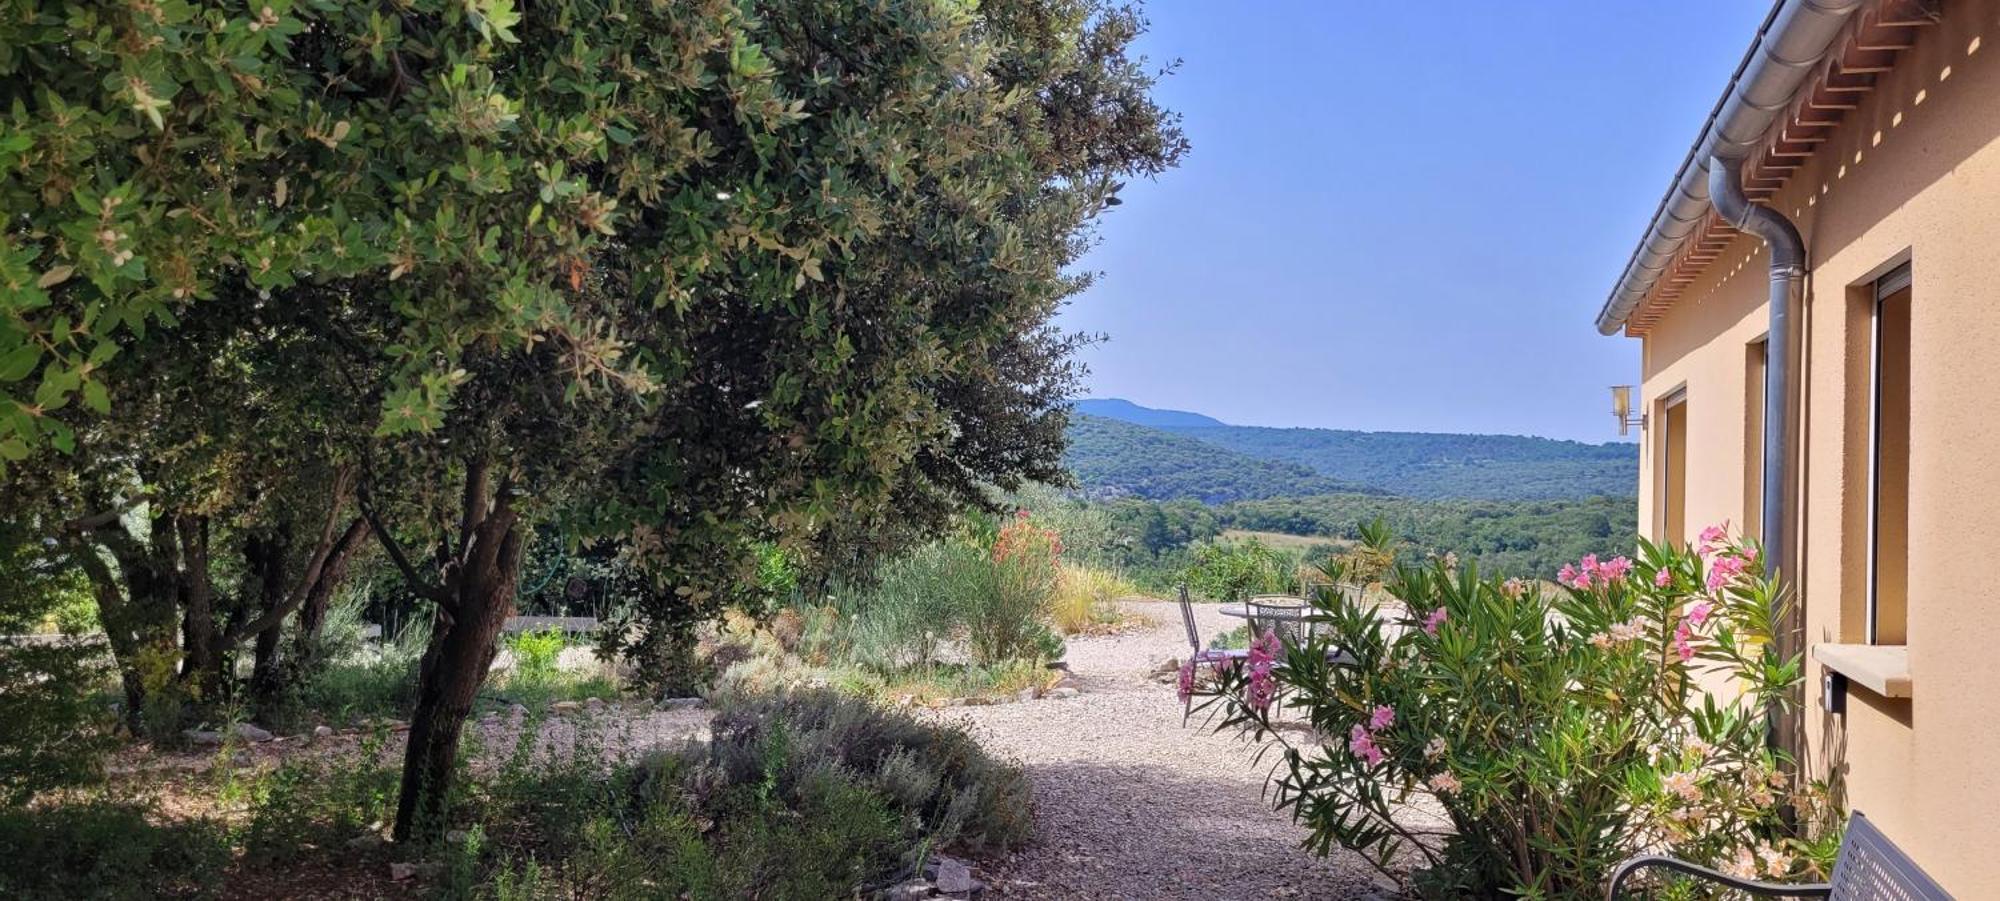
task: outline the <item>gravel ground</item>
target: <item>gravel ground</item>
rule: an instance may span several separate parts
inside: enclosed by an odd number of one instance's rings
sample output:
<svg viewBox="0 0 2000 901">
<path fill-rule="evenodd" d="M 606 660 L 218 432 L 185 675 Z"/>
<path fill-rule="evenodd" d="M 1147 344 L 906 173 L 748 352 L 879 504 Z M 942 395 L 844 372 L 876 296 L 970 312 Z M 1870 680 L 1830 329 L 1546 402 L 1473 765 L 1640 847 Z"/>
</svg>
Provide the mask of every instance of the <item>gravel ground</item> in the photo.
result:
<svg viewBox="0 0 2000 901">
<path fill-rule="evenodd" d="M 1001 898 L 1199 899 L 1298 898 L 1361 899 L 1391 891 L 1364 861 L 1344 851 L 1322 860 L 1297 849 L 1304 831 L 1261 800 L 1265 771 L 1254 763 L 1252 745 L 1208 730 L 1198 719 L 1185 725 L 1174 686 L 1150 681 L 1146 673 L 1168 657 L 1186 657 L 1188 648 L 1177 608 L 1167 602 L 1130 602 L 1127 608 L 1152 622 L 1117 635 L 1070 640 L 1067 659 L 1082 692 L 1075 698 L 956 709 L 949 716 L 969 720 L 984 747 L 1022 762 L 1033 780 L 1038 820 L 1034 842 L 1007 860 L 981 866 L 981 876 Z M 1208 606 L 1196 607 L 1204 637 L 1241 624 Z"/>
</svg>

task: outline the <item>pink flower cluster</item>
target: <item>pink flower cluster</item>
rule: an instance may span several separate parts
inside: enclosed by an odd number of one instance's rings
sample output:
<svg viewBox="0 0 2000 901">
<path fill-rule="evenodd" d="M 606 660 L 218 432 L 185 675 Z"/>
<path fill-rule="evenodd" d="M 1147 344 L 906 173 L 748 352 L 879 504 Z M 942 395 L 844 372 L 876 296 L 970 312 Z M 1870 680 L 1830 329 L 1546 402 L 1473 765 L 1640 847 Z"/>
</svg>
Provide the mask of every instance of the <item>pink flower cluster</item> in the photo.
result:
<svg viewBox="0 0 2000 901">
<path fill-rule="evenodd" d="M 1712 592 L 1718 591 L 1742 574 L 1748 562 L 1744 558 L 1733 553 L 1724 553 L 1717 556 L 1711 563 L 1707 581 L 1708 590 Z"/>
<path fill-rule="evenodd" d="M 1633 564 L 1629 558 L 1621 556 L 1601 563 L 1595 554 L 1587 554 L 1575 564 L 1567 564 L 1558 572 L 1557 583 L 1579 590 L 1585 590 L 1595 587 L 1606 587 L 1623 582 L 1631 571 Z"/>
<path fill-rule="evenodd" d="M 1448 618 L 1447 610 L 1441 606 L 1425 617 L 1422 628 L 1424 632 L 1431 637 L 1436 637 L 1439 628 Z"/>
<path fill-rule="evenodd" d="M 1195 689 L 1195 669 L 1196 661 L 1191 657 L 1180 669 L 1178 683 L 1178 698 L 1184 704 L 1190 701 Z"/>
<path fill-rule="evenodd" d="M 1276 695 L 1276 683 L 1272 674 L 1276 659 L 1283 647 L 1275 629 L 1257 636 L 1252 640 L 1247 658 L 1250 675 L 1249 696 L 1250 705 L 1261 713 L 1268 710 Z"/>
<path fill-rule="evenodd" d="M 1350 752 L 1371 766 L 1379 765 L 1385 758 L 1385 753 L 1376 742 L 1376 735 L 1394 725 L 1395 711 L 1391 706 L 1377 705 L 1371 712 L 1367 725 L 1357 723 L 1351 728 L 1348 746 Z"/>
</svg>

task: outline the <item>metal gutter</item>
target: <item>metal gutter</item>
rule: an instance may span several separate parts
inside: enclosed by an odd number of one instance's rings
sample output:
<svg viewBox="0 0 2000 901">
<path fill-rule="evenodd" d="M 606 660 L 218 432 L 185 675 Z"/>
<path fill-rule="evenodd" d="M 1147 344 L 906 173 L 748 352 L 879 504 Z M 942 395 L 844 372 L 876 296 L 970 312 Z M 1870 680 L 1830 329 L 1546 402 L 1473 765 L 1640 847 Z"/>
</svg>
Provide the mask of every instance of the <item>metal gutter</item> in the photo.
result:
<svg viewBox="0 0 2000 901">
<path fill-rule="evenodd" d="M 1651 224 L 1596 319 L 1601 334 L 1614 335 L 1665 274 L 1688 235 L 1698 229 L 1710 211 L 1708 161 L 1715 156 L 1743 160 L 1754 154 L 1779 118 L 1797 98 L 1850 19 L 1868 0 L 1778 0 L 1701 130 L 1656 212 Z"/>
</svg>

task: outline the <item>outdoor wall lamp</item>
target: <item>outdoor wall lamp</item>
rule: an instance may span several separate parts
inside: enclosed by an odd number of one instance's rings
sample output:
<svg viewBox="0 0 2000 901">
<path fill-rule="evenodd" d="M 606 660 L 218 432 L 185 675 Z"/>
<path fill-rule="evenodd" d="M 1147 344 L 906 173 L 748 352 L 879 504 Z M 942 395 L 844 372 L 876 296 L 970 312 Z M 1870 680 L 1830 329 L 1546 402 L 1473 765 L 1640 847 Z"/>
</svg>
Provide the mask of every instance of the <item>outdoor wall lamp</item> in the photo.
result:
<svg viewBox="0 0 2000 901">
<path fill-rule="evenodd" d="M 1634 415 L 1631 408 L 1631 398 L 1632 386 L 1611 386 L 1613 414 L 1618 424 L 1620 437 L 1629 434 L 1629 428 L 1636 425 L 1643 430 L 1646 425 L 1646 416 L 1642 413 Z"/>
</svg>

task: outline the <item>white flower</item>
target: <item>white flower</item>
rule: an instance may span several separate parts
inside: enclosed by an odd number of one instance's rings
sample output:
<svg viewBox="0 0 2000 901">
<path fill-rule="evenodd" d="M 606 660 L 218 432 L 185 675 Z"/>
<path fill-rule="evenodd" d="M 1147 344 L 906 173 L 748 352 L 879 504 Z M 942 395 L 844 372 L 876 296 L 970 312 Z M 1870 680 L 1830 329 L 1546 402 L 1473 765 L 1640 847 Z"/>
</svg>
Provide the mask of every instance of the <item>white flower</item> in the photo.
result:
<svg viewBox="0 0 2000 901">
<path fill-rule="evenodd" d="M 1435 737 L 1428 742 L 1424 749 L 1424 754 L 1427 760 L 1435 760 L 1443 756 L 1447 749 L 1446 741 L 1441 737 Z"/>
<path fill-rule="evenodd" d="M 1434 792 L 1439 794 L 1456 793 L 1462 788 L 1461 782 L 1455 775 L 1448 771 L 1444 771 L 1431 776 L 1426 782 L 1427 786 Z"/>
<path fill-rule="evenodd" d="M 1790 857 L 1768 844 L 1762 844 L 1757 851 L 1757 855 L 1763 869 L 1768 875 L 1777 876 L 1786 874 L 1791 866 Z"/>
<path fill-rule="evenodd" d="M 1738 848 L 1734 856 L 1720 868 L 1725 874 L 1742 879 L 1754 879 L 1759 875 L 1755 856 L 1748 847 Z"/>
</svg>

